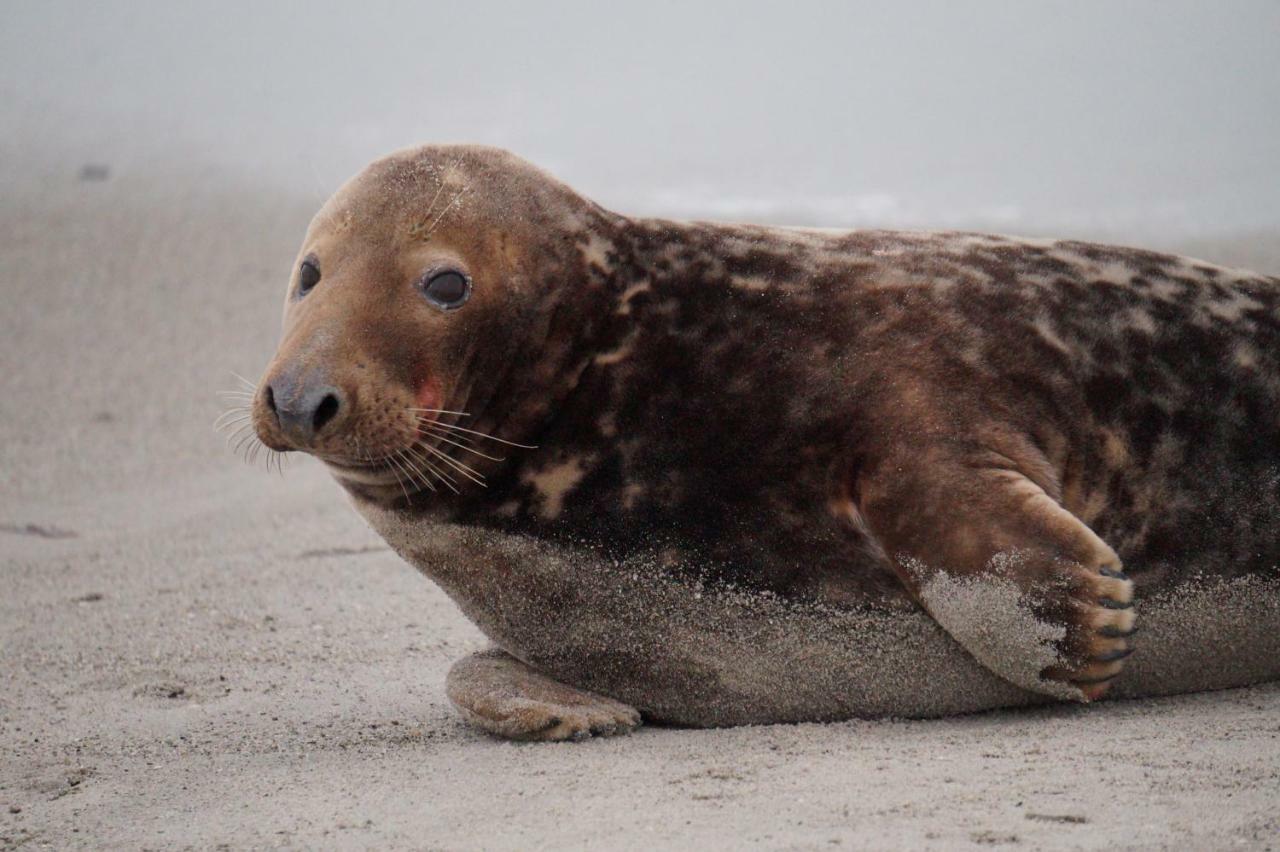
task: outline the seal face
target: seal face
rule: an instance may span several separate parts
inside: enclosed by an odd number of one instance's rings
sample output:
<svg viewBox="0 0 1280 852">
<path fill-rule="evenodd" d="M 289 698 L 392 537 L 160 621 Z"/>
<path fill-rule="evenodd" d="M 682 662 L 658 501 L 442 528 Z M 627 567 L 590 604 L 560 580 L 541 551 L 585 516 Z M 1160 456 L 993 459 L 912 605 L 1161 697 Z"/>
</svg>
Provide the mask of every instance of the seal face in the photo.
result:
<svg viewBox="0 0 1280 852">
<path fill-rule="evenodd" d="M 829 232 L 632 219 L 610 213 L 506 152 L 474 147 L 423 147 L 380 159 L 338 191 L 310 224 L 286 302 L 283 339 L 252 403 L 256 433 L 271 449 L 307 451 L 324 461 L 373 525 L 409 560 L 435 578 L 500 647 L 524 662 L 470 663 L 467 676 L 540 684 L 548 716 L 516 726 L 579 733 L 595 723 L 565 724 L 563 707 L 591 706 L 604 727 L 627 727 L 628 714 L 554 691 L 540 680 L 548 672 L 585 689 L 601 686 L 590 672 L 612 666 L 604 691 L 654 713 L 644 678 L 690 683 L 692 668 L 664 669 L 658 640 L 646 656 L 590 644 L 591 625 L 554 630 L 569 609 L 606 610 L 585 575 L 510 559 L 511 541 L 534 541 L 629 570 L 638 583 L 683 583 L 844 611 L 925 612 L 982 665 L 1016 687 L 1061 698 L 1097 698 L 1123 670 L 1135 630 L 1134 590 L 1153 596 L 1201 577 L 1275 579 L 1280 543 L 1280 280 L 1147 251 L 963 233 Z M 690 703 L 729 701 L 734 665 L 717 663 Z M 484 690 L 459 674 L 449 691 L 475 720 L 503 716 L 492 705 L 466 701 Z M 611 615 L 656 638 L 672 629 L 670 610 Z M 443 555 L 436 545 L 450 528 L 485 532 L 490 552 L 474 538 Z M 505 715 L 493 728 L 515 735 Z"/>
</svg>

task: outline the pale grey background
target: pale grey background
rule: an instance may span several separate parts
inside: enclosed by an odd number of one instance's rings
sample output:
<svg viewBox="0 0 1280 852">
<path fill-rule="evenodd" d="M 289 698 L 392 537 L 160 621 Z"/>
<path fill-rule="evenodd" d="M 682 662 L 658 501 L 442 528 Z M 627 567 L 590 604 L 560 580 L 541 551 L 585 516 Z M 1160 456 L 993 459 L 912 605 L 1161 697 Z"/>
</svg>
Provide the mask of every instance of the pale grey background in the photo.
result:
<svg viewBox="0 0 1280 852">
<path fill-rule="evenodd" d="M 830 225 L 983 226 L 1008 229 L 1205 235 L 1280 225 L 1280 4 L 1272 0 L 1116 2 L 690 3 L 536 3 L 232 2 L 192 4 L 148 1 L 106 3 L 6 3 L 0 34 L 0 173 L 11 190 L 14 171 L 64 173 L 69 163 L 102 161 L 121 171 L 159 171 L 178 163 L 323 192 L 387 149 L 425 141 L 482 141 L 514 149 L 611 206 L 628 211 Z"/>
</svg>

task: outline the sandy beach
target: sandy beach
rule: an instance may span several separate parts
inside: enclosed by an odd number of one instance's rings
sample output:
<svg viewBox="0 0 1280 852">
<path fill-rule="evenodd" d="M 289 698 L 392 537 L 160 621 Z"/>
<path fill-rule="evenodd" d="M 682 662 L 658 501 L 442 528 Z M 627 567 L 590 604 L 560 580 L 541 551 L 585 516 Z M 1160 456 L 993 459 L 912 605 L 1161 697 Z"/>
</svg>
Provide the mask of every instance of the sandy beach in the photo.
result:
<svg viewBox="0 0 1280 852">
<path fill-rule="evenodd" d="M 511 148 L 621 212 L 823 226 L 965 228 L 1136 244 L 1280 275 L 1278 12 L 1270 0 L 1241 0 L 1231 14 L 1186 0 L 1125 4 L 873 4 L 840 12 L 708 4 L 671 13 L 634 3 L 606 19 L 590 4 L 472 4 L 450 11 L 428 4 L 309 3 L 307 14 L 275 4 L 47 3 L 11 8 L 0 33 L 0 784 L 0 848 L 810 849 L 867 848 L 1271 849 L 1280 847 L 1280 682 L 1213 693 L 943 718 L 694 730 L 646 726 L 630 737 L 554 745 L 502 743 L 465 726 L 443 693 L 448 665 L 486 642 L 441 591 L 393 554 L 362 522 L 316 461 L 291 458 L 280 475 L 240 462 L 212 427 L 237 373 L 255 380 L 274 349 L 286 280 L 307 221 L 340 180 L 383 151 L 426 141 L 479 141 Z"/>
</svg>

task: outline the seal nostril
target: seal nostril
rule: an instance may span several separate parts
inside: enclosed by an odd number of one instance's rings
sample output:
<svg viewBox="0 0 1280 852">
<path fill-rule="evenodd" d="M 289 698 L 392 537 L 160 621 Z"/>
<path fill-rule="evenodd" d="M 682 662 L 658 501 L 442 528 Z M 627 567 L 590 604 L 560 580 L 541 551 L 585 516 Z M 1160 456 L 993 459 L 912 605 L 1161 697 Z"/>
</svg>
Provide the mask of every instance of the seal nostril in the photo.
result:
<svg viewBox="0 0 1280 852">
<path fill-rule="evenodd" d="M 271 386 L 267 386 L 265 390 L 264 399 L 266 405 L 272 413 L 276 413 L 276 406 L 274 398 L 273 390 Z"/>
<path fill-rule="evenodd" d="M 328 394 L 321 401 L 315 410 L 312 421 L 313 429 L 317 434 L 328 422 L 330 422 L 338 412 L 340 405 L 338 398 L 333 394 Z"/>
</svg>

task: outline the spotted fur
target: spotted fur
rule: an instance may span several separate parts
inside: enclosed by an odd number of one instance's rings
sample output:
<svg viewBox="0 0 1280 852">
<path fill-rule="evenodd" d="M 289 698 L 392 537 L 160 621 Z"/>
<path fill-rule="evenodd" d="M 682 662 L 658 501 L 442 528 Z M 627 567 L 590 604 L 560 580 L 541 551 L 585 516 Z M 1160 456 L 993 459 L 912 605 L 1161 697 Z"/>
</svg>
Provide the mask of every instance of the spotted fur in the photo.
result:
<svg viewBox="0 0 1280 852">
<path fill-rule="evenodd" d="M 964 233 L 861 232 L 846 234 L 628 220 L 609 229 L 597 221 L 576 236 L 589 274 L 616 295 L 570 398 L 529 438 L 545 449 L 520 459 L 501 485 L 450 508 L 456 517 L 542 535 L 567 535 L 621 551 L 661 545 L 734 581 L 793 595 L 824 596 L 831 576 L 872 581 L 885 573 L 874 543 L 831 506 L 866 461 L 931 432 L 980 444 L 996 419 L 1004 441 L 1024 441 L 1048 466 L 1041 474 L 1051 494 L 1113 546 L 1138 583 L 1156 588 L 1195 576 L 1275 572 L 1280 550 L 1280 280 L 1173 256 L 1069 241 L 1037 241 Z M 603 264 L 597 258 L 601 230 L 610 234 Z"/>
</svg>

